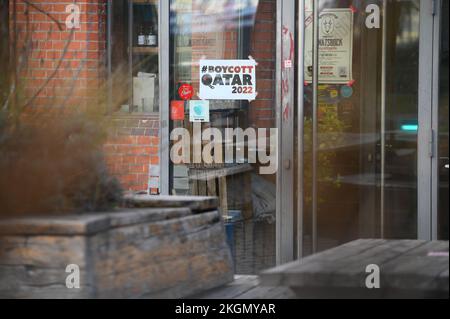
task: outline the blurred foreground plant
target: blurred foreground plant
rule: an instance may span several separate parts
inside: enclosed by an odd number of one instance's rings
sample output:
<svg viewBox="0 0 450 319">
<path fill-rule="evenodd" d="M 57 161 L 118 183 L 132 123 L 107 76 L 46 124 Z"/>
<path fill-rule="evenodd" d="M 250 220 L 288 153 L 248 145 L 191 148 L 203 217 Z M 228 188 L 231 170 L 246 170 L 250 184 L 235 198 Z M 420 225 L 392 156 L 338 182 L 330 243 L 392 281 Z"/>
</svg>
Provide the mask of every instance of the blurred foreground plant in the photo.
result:
<svg viewBox="0 0 450 319">
<path fill-rule="evenodd" d="M 0 117 L 0 211 L 2 215 L 11 216 L 34 214 L 58 214 L 100 211 L 111 209 L 120 201 L 122 192 L 118 181 L 109 175 L 103 156 L 103 143 L 106 136 L 101 124 L 86 115 L 73 115 L 69 117 L 41 117 L 42 122 L 37 124 L 35 120 L 17 122 L 9 122 L 5 111 Z"/>
<path fill-rule="evenodd" d="M 61 86 L 69 87 L 68 91 L 53 91 L 49 85 L 57 71 L 64 69 L 65 57 L 74 32 L 67 33 L 67 42 L 59 60 L 55 62 L 56 68 L 41 87 L 27 92 L 26 82 L 32 53 L 36 46 L 33 36 L 33 29 L 28 18 L 26 24 L 16 24 L 12 19 L 16 16 L 8 14 L 10 7 L 1 1 L 0 6 L 0 168 L 0 217 L 45 214 L 63 214 L 109 210 L 120 202 L 122 191 L 118 181 L 109 174 L 103 154 L 103 146 L 107 136 L 108 122 L 105 116 L 106 90 L 100 85 L 98 95 L 91 97 L 90 105 L 69 109 L 65 106 L 66 100 L 72 96 L 70 88 L 75 87 L 77 76 L 65 83 L 59 82 Z M 35 98 L 48 91 L 63 98 L 49 103 L 55 104 L 42 107 L 34 105 Z M 44 11 L 31 2 L 27 2 L 24 15 L 28 15 L 29 11 L 40 9 L 39 14 L 52 18 L 51 14 Z M 60 24 L 53 17 L 54 25 L 46 36 L 48 40 L 52 38 L 52 33 L 64 31 Z"/>
</svg>

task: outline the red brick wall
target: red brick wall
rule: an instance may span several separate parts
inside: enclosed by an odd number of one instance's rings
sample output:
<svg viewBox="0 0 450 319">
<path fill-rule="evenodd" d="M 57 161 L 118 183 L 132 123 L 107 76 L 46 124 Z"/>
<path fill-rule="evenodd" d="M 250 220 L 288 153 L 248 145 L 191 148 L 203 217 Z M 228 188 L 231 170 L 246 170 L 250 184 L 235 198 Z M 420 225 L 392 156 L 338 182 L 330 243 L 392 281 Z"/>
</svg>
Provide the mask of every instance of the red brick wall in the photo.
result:
<svg viewBox="0 0 450 319">
<path fill-rule="evenodd" d="M 106 33 L 106 0 L 80 1 L 46 0 L 34 0 L 28 1 L 19 0 L 10 2 L 11 30 L 16 30 L 17 52 L 28 52 L 24 61 L 18 61 L 21 68 L 20 78 L 26 97 L 32 107 L 43 106 L 50 107 L 83 108 L 95 103 L 95 99 L 99 98 L 98 90 L 105 78 L 104 67 L 105 63 Z M 66 11 L 66 6 L 74 3 L 80 6 L 80 14 L 81 28 L 68 30 L 65 22 L 69 14 Z"/>
<path fill-rule="evenodd" d="M 108 165 L 112 173 L 117 176 L 126 190 L 136 192 L 145 192 L 149 191 L 153 194 L 159 193 L 159 186 L 155 187 L 154 183 L 159 184 L 159 174 L 158 170 L 159 166 L 159 119 L 156 117 L 144 117 L 140 116 L 135 118 L 125 117 L 120 118 L 116 116 L 113 120 L 113 128 L 108 142 L 105 146 L 105 153 Z M 156 171 L 151 168 L 156 168 Z"/>
<path fill-rule="evenodd" d="M 276 108 L 275 102 L 276 56 L 276 0 L 260 0 L 256 18 L 255 26 L 251 35 L 251 45 L 250 49 L 251 55 L 258 63 L 257 70 L 257 89 L 258 93 L 257 100 L 252 102 L 249 109 L 250 126 L 261 128 L 271 128 L 275 127 Z"/>
<path fill-rule="evenodd" d="M 16 62 L 21 66 L 20 82 L 25 94 L 23 102 L 31 108 L 49 112 L 63 109 L 69 112 L 105 106 L 107 100 L 105 87 L 106 79 L 106 0 L 75 1 L 51 0 L 34 0 L 28 1 L 19 0 L 10 2 L 11 30 L 16 30 L 16 52 L 25 52 L 26 60 Z M 105 153 L 109 168 L 120 180 L 126 191 L 148 191 L 152 183 L 158 182 L 158 178 L 151 167 L 159 167 L 159 119 L 155 117 L 122 118 L 112 117 L 113 127 L 110 133 L 110 137 L 105 146 Z M 66 6 L 72 4 L 80 5 L 80 29 L 68 30 L 65 23 L 69 14 L 66 10 Z M 157 193 L 159 189 L 155 188 L 151 192 Z"/>
</svg>

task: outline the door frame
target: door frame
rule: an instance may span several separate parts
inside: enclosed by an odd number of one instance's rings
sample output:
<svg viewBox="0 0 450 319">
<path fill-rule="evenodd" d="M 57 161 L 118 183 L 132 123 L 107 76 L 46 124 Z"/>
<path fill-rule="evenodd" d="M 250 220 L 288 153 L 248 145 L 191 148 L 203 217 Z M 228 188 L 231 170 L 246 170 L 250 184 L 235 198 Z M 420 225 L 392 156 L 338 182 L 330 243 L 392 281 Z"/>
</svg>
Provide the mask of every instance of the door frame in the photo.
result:
<svg viewBox="0 0 450 319">
<path fill-rule="evenodd" d="M 170 82 L 170 20 L 170 0 L 159 0 L 160 15 L 159 24 L 159 39 L 166 39 L 166 41 L 160 41 L 159 50 L 159 55 L 160 83 L 159 87 L 160 101 L 160 145 L 159 149 L 160 167 L 160 195 L 170 195 L 170 141 L 170 94 L 168 85 Z"/>
<path fill-rule="evenodd" d="M 277 11 L 276 48 L 276 76 L 275 97 L 278 106 L 276 110 L 276 120 L 278 131 L 278 165 L 276 199 L 276 264 L 282 264 L 293 260 L 295 255 L 294 248 L 294 178 L 293 174 L 294 168 L 294 119 L 293 112 L 287 121 L 283 121 L 282 106 L 283 98 L 291 106 L 292 112 L 295 106 L 295 62 L 288 71 L 290 92 L 283 96 L 282 89 L 283 65 L 282 61 L 283 29 L 284 25 L 290 30 L 295 44 L 296 40 L 295 30 L 296 26 L 296 0 L 276 0 Z M 170 195 L 170 117 L 169 107 L 170 101 L 168 86 L 160 85 L 160 158 L 160 195 Z M 161 19 L 159 25 L 159 38 L 168 40 L 160 42 L 160 77 L 161 83 L 169 83 L 170 43 L 170 1 L 164 0 L 159 0 L 160 14 Z M 292 62 L 296 61 L 294 57 Z"/>
<path fill-rule="evenodd" d="M 417 217 L 418 239 L 429 240 L 436 240 L 438 235 L 438 227 L 439 161 L 437 148 L 439 104 L 439 68 L 441 13 L 441 0 L 433 0 L 431 1 L 420 1 L 419 79 L 418 116 L 419 123 L 418 142 L 417 187 L 417 206 L 418 210 Z M 304 45 L 304 24 L 298 23 L 298 63 L 299 69 L 296 86 L 298 91 L 297 105 L 299 110 L 298 127 L 298 159 L 297 190 L 303 189 L 302 159 L 303 113 L 303 83 L 302 60 Z M 297 231 L 301 235 L 303 228 L 303 199 L 300 195 L 296 202 L 297 212 Z M 296 241 L 298 258 L 303 258 L 303 238 L 299 235 Z M 302 22 L 304 0 L 301 0 L 298 9 L 298 17 Z M 279 155 L 281 161 L 283 153 Z"/>
<path fill-rule="evenodd" d="M 432 92 L 433 96 L 432 105 L 432 129 L 434 134 L 433 137 L 433 148 L 431 172 L 431 181 L 432 185 L 431 192 L 431 200 L 432 204 L 431 215 L 431 240 L 437 240 L 439 235 L 439 192 L 440 176 L 439 172 L 440 166 L 439 141 L 440 126 L 439 123 L 439 116 L 440 84 L 440 74 L 441 48 L 442 6 L 442 0 L 434 0 L 432 12 L 433 16 L 433 71 Z"/>
<path fill-rule="evenodd" d="M 418 238 L 424 240 L 436 240 L 438 237 L 438 211 L 439 177 L 438 144 L 437 142 L 439 125 L 438 121 L 439 111 L 439 90 L 440 32 L 441 0 L 434 0 L 430 1 L 421 1 L 420 32 L 419 75 L 419 107 L 418 162 Z"/>
<path fill-rule="evenodd" d="M 294 136 L 295 128 L 294 122 L 295 118 L 294 113 L 296 105 L 295 95 L 296 87 L 295 69 L 296 65 L 296 57 L 297 53 L 295 49 L 297 41 L 296 32 L 296 0 L 277 0 L 277 35 L 276 70 L 276 100 L 279 106 L 277 108 L 278 146 L 278 162 L 276 204 L 276 260 L 278 265 L 287 263 L 294 260 L 295 256 L 295 228 L 294 224 L 295 220 L 294 216 L 295 208 L 294 198 L 295 186 Z M 290 49 L 288 53 L 286 49 L 288 45 Z M 284 63 L 290 59 L 289 64 Z M 281 83 L 286 82 L 287 86 Z"/>
</svg>

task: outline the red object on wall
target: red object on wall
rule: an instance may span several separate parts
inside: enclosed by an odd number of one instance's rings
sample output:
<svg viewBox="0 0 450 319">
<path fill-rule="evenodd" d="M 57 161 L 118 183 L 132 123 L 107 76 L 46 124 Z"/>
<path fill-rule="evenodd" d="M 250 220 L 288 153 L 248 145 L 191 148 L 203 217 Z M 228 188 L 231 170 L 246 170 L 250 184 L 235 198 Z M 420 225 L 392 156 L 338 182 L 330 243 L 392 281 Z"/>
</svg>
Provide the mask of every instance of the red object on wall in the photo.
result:
<svg viewBox="0 0 450 319">
<path fill-rule="evenodd" d="M 183 121 L 185 118 L 185 102 L 183 101 L 171 101 L 171 120 L 176 121 Z"/>
<path fill-rule="evenodd" d="M 194 95 L 194 89 L 192 85 L 188 84 L 183 84 L 179 87 L 178 91 L 179 97 L 183 100 L 191 100 Z"/>
</svg>

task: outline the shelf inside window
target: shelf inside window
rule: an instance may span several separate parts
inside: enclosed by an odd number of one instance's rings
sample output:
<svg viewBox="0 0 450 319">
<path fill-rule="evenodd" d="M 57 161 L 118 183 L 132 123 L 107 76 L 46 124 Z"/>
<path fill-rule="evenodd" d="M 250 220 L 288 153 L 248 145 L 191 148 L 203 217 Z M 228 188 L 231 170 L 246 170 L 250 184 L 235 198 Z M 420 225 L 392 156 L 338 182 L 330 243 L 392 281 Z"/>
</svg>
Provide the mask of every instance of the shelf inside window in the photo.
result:
<svg viewBox="0 0 450 319">
<path fill-rule="evenodd" d="M 132 0 L 132 3 L 135 4 L 150 4 L 157 5 L 159 4 L 159 0 Z"/>
<path fill-rule="evenodd" d="M 134 46 L 132 49 L 133 54 L 158 54 L 159 52 L 159 48 L 157 47 L 144 47 Z"/>
</svg>

